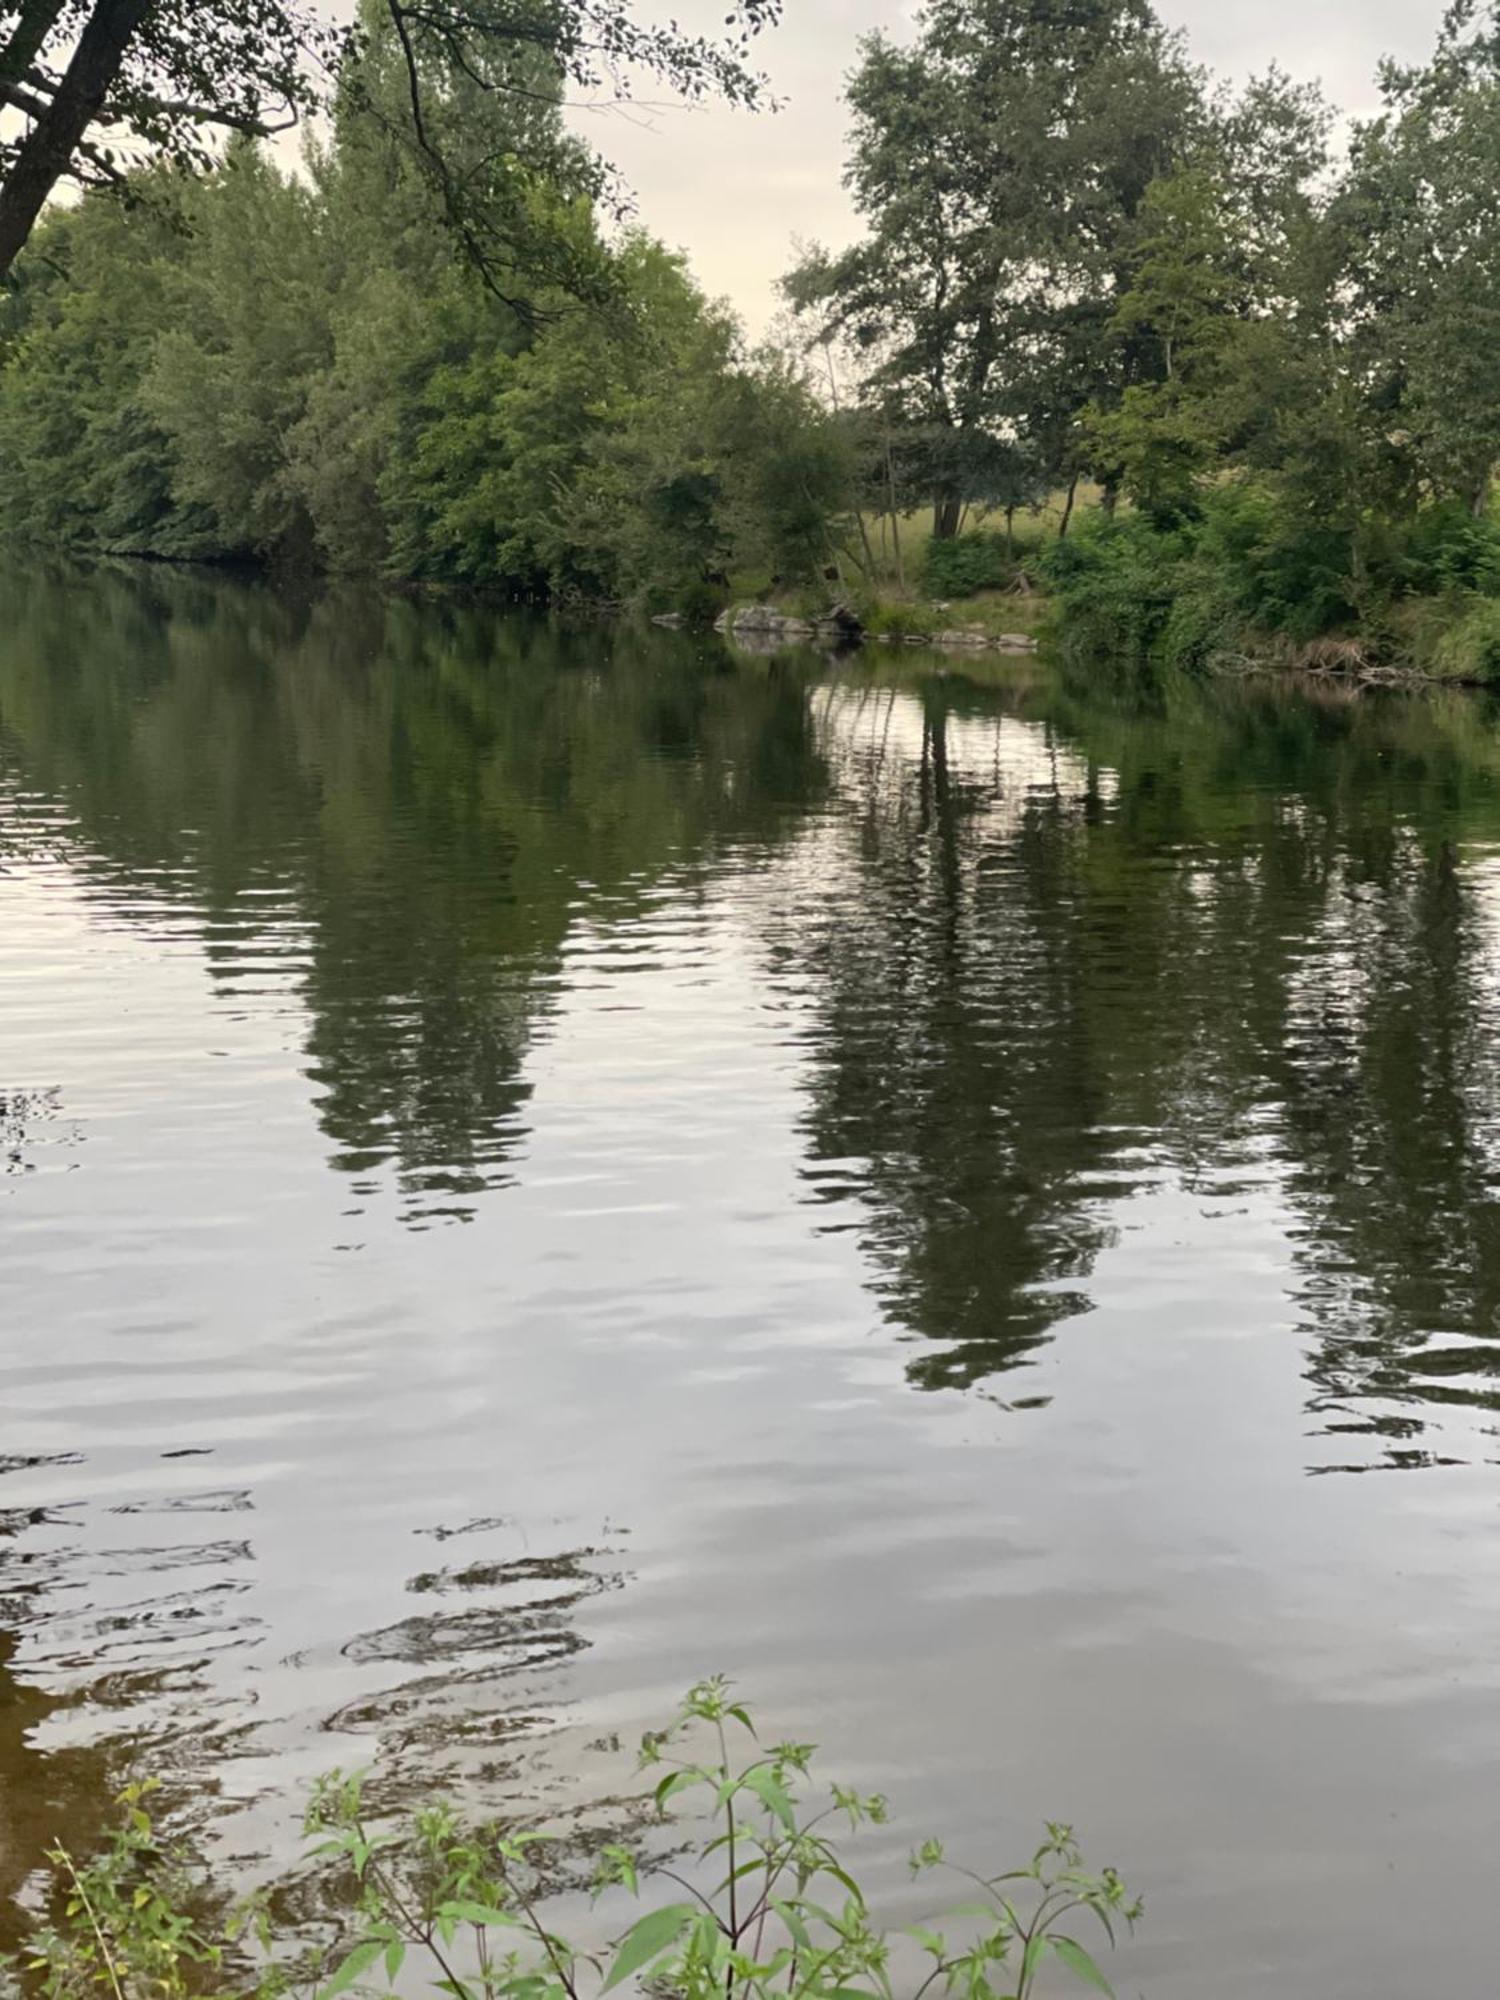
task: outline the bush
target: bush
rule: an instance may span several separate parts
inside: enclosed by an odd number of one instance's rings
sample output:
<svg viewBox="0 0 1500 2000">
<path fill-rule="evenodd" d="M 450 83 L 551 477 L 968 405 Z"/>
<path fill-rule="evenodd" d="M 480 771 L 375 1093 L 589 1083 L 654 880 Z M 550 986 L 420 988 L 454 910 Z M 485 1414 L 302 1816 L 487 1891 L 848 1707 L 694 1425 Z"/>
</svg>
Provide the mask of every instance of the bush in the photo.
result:
<svg viewBox="0 0 1500 2000">
<path fill-rule="evenodd" d="M 1093 657 L 1112 656 L 1140 665 L 1153 655 L 1176 599 L 1186 547 L 1181 535 L 1153 526 L 1143 515 L 1107 516 L 1101 514 L 1086 518 L 1070 538 L 1053 543 L 1043 554 L 1039 566 L 1042 578 L 1055 596 L 1063 616 L 1062 637 L 1066 652 Z"/>
<path fill-rule="evenodd" d="M 814 1746 L 790 1742 L 761 1748 L 749 1714 L 720 1679 L 693 1688 L 670 1727 L 643 1739 L 640 1763 L 653 1780 L 644 1805 L 658 1814 L 684 1795 L 706 1794 L 709 1828 L 686 1857 L 675 1846 L 670 1880 L 687 1898 L 648 1909 L 620 1937 L 606 1970 L 542 1922 L 535 1833 L 467 1828 L 442 1804 L 418 1813 L 403 1838 L 370 1824 L 359 1780 L 335 1774 L 318 1787 L 306 1822 L 314 1856 L 333 1865 L 325 1916 L 343 1935 L 301 1960 L 289 1957 L 263 1898 L 210 1925 L 187 1916 L 181 1865 L 158 1844 L 137 1792 L 127 1798 L 127 1819 L 96 1862 L 82 1868 L 60 1847 L 51 1854 L 60 1914 L 31 1935 L 23 1961 L 47 2000 L 175 2000 L 249 1992 L 268 2000 L 302 1989 L 322 2000 L 348 1992 L 391 1995 L 409 1958 L 449 2000 L 584 2000 L 630 1982 L 677 2000 L 891 2000 L 894 1938 L 877 1928 L 833 1834 L 887 1818 L 885 1800 L 833 1786 L 816 1809 L 806 1799 Z M 957 2000 L 1028 2000 L 1049 1960 L 1099 1992 L 1110 1989 L 1073 1927 L 1089 1918 L 1109 1942 L 1140 1913 L 1115 1872 L 1085 1873 L 1070 1829 L 1053 1825 L 1028 1864 L 986 1878 L 959 1868 L 965 1900 L 942 1928 L 914 1927 L 904 1935 L 904 1953 L 932 1961 L 915 1991 L 937 1990 Z M 629 1847 L 603 1849 L 595 1886 L 640 1895 L 642 1865 Z M 929 1840 L 911 1857 L 914 1874 L 947 1868 L 942 1846 Z M 266 1968 L 255 1974 L 251 1949 L 258 1946 Z"/>
<path fill-rule="evenodd" d="M 1421 508 L 1404 527 L 1402 542 L 1395 556 L 1404 589 L 1416 594 L 1433 595 L 1458 590 L 1492 596 L 1500 595 L 1500 527 L 1489 517 L 1475 518 L 1469 509 L 1453 503 Z"/>
<path fill-rule="evenodd" d="M 969 597 L 983 590 L 1007 587 L 1014 579 L 1016 567 L 1002 536 L 992 533 L 976 532 L 954 538 L 929 538 L 923 562 L 923 584 L 928 596 L 939 599 Z"/>
<path fill-rule="evenodd" d="M 1500 683 L 1500 599 L 1479 598 L 1437 637 L 1430 656 L 1430 670 L 1439 678 L 1494 684 Z"/>
<path fill-rule="evenodd" d="M 1040 565 L 1063 613 L 1063 642 L 1071 651 L 1199 668 L 1226 650 L 1239 650 L 1270 634 L 1305 643 L 1354 622 L 1352 537 L 1346 529 L 1300 523 L 1271 485 L 1246 481 L 1225 484 L 1204 496 L 1198 515 L 1166 524 L 1140 514 L 1085 519 L 1074 536 L 1049 548 Z"/>
<path fill-rule="evenodd" d="M 936 622 L 932 606 L 900 600 L 874 600 L 859 607 L 862 626 L 867 635 L 874 638 L 926 638 L 932 635 Z"/>
</svg>

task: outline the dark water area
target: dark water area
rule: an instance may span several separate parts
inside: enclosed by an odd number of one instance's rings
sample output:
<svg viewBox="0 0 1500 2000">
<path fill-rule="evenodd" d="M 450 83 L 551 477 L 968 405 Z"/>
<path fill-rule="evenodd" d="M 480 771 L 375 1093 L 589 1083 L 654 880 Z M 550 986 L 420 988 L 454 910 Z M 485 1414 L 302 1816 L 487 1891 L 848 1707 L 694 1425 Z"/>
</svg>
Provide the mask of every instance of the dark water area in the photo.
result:
<svg viewBox="0 0 1500 2000">
<path fill-rule="evenodd" d="M 864 1846 L 892 1919 L 923 1914 L 901 1858 L 927 1832 L 993 1866 L 1029 1850 L 1042 1816 L 1065 1817 L 1148 1898 L 1147 1924 L 1116 1965 L 1123 1993 L 1339 1996 L 1477 1990 L 1491 1960 L 1488 1891 L 1500 1764 L 1500 710 L 1476 697 L 1321 694 L 1273 682 L 1135 687 L 1019 662 L 982 687 L 895 657 L 736 660 L 715 641 L 148 572 L 0 578 L 0 1890 L 16 1894 L 50 1835 L 86 1842 L 131 1768 L 160 1771 L 217 1858 L 254 1873 L 288 1856 L 302 1788 L 329 1766 L 371 1764 L 386 1796 L 449 1786 L 470 1803 L 576 1815 L 620 1785 L 627 1743 L 699 1673 L 730 1670 L 776 1728 L 820 1741 L 828 1771 L 891 1793 L 897 1825 Z"/>
</svg>

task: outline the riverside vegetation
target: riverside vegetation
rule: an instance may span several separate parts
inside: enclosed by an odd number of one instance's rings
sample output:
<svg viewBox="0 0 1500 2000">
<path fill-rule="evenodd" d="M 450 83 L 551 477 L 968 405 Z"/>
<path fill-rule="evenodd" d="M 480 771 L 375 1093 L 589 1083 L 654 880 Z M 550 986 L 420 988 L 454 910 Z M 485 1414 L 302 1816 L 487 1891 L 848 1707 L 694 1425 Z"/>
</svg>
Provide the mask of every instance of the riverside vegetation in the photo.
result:
<svg viewBox="0 0 1500 2000">
<path fill-rule="evenodd" d="M 623 602 L 708 616 L 738 594 L 810 609 L 838 599 L 897 633 L 945 624 L 922 600 L 968 597 L 982 625 L 1015 629 L 1015 602 L 1050 596 L 1072 648 L 1195 664 L 1260 655 L 1338 667 L 1397 661 L 1461 680 L 1500 676 L 1500 535 L 1490 501 L 1500 416 L 1500 28 L 1484 0 L 1453 0 L 1427 63 L 1381 70 L 1382 109 L 1335 151 L 1326 101 L 1273 67 L 1236 94 L 1216 85 L 1143 0 L 931 0 L 909 44 L 866 38 L 851 78 L 848 181 L 865 233 L 843 253 L 809 248 L 789 276 L 779 338 L 754 350 L 674 255 L 631 224 L 607 168 L 566 129 L 565 96 L 634 64 L 678 90 L 760 102 L 747 38 L 775 14 L 763 3 L 733 13 L 727 48 L 640 26 L 615 0 L 424 6 L 366 0 L 355 29 L 335 39 L 295 8 L 216 0 L 224 40 L 195 58 L 173 0 L 93 0 L 88 19 L 145 16 L 69 162 L 93 192 L 38 222 L 0 300 L 0 531 L 8 539 L 134 555 L 282 563 L 555 601 Z M 34 120 L 29 140 L 0 142 L 0 225 L 70 78 L 67 8 L 0 7 L 0 93 Z M 266 96 L 329 113 L 294 174 L 264 150 Z M 148 156 L 125 171 L 109 144 L 122 131 Z M 200 120 L 233 127 L 227 151 L 205 149 Z M 320 98 L 308 54 L 333 81 Z"/>
<path fill-rule="evenodd" d="M 966 1899 L 935 1927 L 914 1926 L 896 1939 L 879 1930 L 833 1832 L 886 1821 L 886 1801 L 835 1785 L 820 1805 L 807 1798 L 813 1745 L 759 1745 L 751 1715 L 721 1678 L 691 1689 L 671 1726 L 642 1740 L 640 1764 L 654 1779 L 647 1809 L 659 1815 L 680 1796 L 706 1794 L 709 1831 L 658 1873 L 678 1894 L 633 1921 L 604 1961 L 573 1946 L 542 1914 L 541 1833 L 464 1826 L 447 1805 L 430 1805 L 399 1831 L 371 1823 L 359 1778 L 334 1773 L 316 1788 L 306 1821 L 312 1860 L 322 1864 L 334 1938 L 300 1955 L 279 1930 L 267 1896 L 228 1910 L 197 1882 L 189 1864 L 159 1840 L 139 1786 L 123 1796 L 124 1818 L 96 1859 L 81 1864 L 63 1847 L 52 1850 L 53 1906 L 19 1956 L 21 1977 L 50 2000 L 186 2000 L 193 1995 L 390 1994 L 419 1977 L 454 2000 L 580 2000 L 633 1982 L 682 2000 L 890 2000 L 906 1967 L 901 1944 L 919 1969 L 911 1990 L 979 2000 L 1027 2000 L 1050 1964 L 1097 1992 L 1111 1991 L 1093 1954 L 1074 1933 L 1084 1922 L 1110 1942 L 1140 1914 L 1115 1872 L 1087 1873 L 1070 1829 L 1053 1825 L 1029 1863 L 989 1878 L 949 1864 L 939 1843 L 927 1841 L 911 1857 L 913 1873 L 953 1872 Z M 632 1847 L 610 1843 L 600 1851 L 594 1889 L 639 1898 L 644 1864 Z M 752 1739 L 745 1757 L 735 1757 L 730 1736 Z"/>
</svg>

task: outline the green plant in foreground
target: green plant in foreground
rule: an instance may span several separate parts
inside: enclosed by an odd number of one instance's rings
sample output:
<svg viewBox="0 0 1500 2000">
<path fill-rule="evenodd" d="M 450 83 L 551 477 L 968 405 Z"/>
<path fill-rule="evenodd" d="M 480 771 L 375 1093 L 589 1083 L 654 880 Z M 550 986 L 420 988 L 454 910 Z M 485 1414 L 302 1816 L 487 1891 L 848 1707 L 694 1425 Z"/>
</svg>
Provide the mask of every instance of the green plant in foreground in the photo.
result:
<svg viewBox="0 0 1500 2000">
<path fill-rule="evenodd" d="M 262 1898 L 212 1927 L 185 1914 L 191 1890 L 178 1859 L 160 1845 L 136 1791 L 125 1796 L 126 1816 L 98 1859 L 82 1867 L 61 1847 L 51 1853 L 59 1912 L 22 1954 L 22 1977 L 50 2000 L 187 2000 L 196 1995 L 312 1996 L 395 1993 L 424 1983 L 459 2000 L 595 2000 L 631 1982 L 669 2000 L 895 2000 L 898 1980 L 909 1999 L 1028 2000 L 1049 1963 L 1104 1994 L 1111 1990 L 1093 1956 L 1072 1932 L 1079 1919 L 1092 1921 L 1110 1942 L 1140 1914 L 1115 1872 L 1087 1873 L 1069 1828 L 1053 1825 L 1028 1865 L 989 1877 L 955 1868 L 967 1898 L 932 1926 L 891 1933 L 876 1927 L 865 1895 L 844 1862 L 836 1835 L 887 1819 L 885 1800 L 835 1786 L 818 1798 L 811 1789 L 811 1744 L 760 1745 L 750 1713 L 720 1678 L 691 1689 L 672 1725 L 643 1739 L 640 1764 L 657 1779 L 649 1803 L 658 1816 L 687 1795 L 704 1801 L 709 1832 L 645 1879 L 670 1883 L 679 1899 L 648 1908 L 602 1961 L 579 1950 L 542 1918 L 541 1833 L 466 1827 L 445 1803 L 424 1809 L 401 1831 L 371 1825 L 359 1778 L 335 1773 L 317 1787 L 306 1821 L 313 1857 L 328 1865 L 341 1935 L 330 1951 L 294 1959 Z M 645 1865 L 630 1846 L 604 1849 L 595 1886 L 640 1895 Z M 911 1859 L 916 1874 L 951 1868 L 939 1843 L 927 1841 Z"/>
</svg>

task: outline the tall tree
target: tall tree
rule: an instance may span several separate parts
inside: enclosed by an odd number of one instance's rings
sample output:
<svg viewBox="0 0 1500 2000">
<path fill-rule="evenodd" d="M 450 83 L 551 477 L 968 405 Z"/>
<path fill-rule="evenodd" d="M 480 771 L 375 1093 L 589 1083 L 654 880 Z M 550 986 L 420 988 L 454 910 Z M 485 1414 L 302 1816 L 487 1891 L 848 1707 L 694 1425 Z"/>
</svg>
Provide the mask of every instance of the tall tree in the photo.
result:
<svg viewBox="0 0 1500 2000">
<path fill-rule="evenodd" d="M 1130 259 L 1145 190 L 1185 152 L 1206 117 L 1201 78 L 1143 0 L 933 0 L 910 48 L 877 35 L 867 40 L 849 92 L 854 128 L 846 179 L 868 228 L 864 240 L 840 256 L 813 251 L 787 281 L 792 302 L 829 330 L 888 345 L 878 386 L 899 396 L 908 426 L 928 440 L 937 534 L 955 533 L 965 499 L 985 497 L 998 449 L 1022 436 L 1044 451 L 1055 477 L 1077 471 L 1077 413 L 1129 369 L 1108 323 Z"/>
<path fill-rule="evenodd" d="M 1341 212 L 1355 242 L 1353 278 L 1362 324 L 1361 351 L 1373 388 L 1410 444 L 1430 490 L 1464 500 L 1478 517 L 1487 510 L 1494 468 L 1500 460 L 1500 11 L 1477 0 L 1454 0 L 1444 19 L 1432 59 L 1422 67 L 1385 66 L 1381 79 L 1386 109 L 1356 133 Z"/>
</svg>

